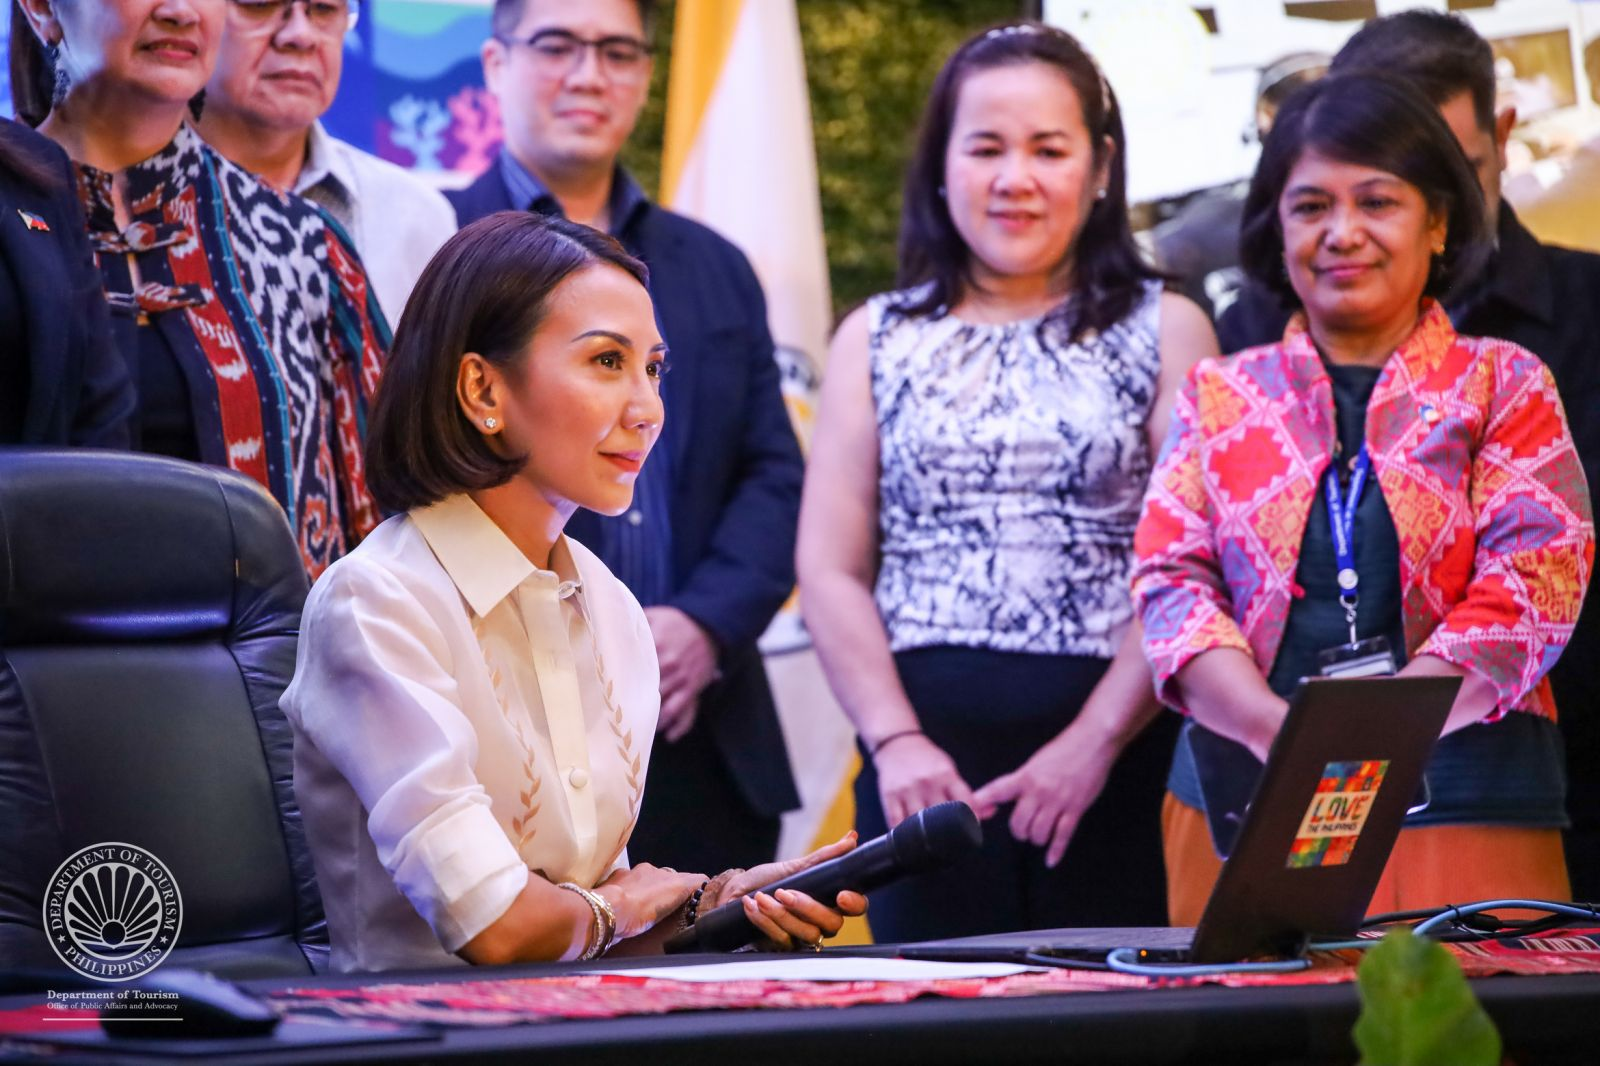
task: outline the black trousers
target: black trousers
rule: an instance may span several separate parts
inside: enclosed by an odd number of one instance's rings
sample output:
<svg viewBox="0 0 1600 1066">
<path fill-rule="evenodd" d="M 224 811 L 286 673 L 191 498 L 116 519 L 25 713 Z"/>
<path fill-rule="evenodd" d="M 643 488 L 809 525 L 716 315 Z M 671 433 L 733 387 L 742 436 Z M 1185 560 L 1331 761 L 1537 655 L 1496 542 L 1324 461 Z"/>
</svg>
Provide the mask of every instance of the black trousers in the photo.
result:
<svg viewBox="0 0 1600 1066">
<path fill-rule="evenodd" d="M 749 806 L 716 746 L 703 720 L 679 741 L 670 744 L 658 735 L 651 754 L 640 817 L 628 845 L 629 860 L 714 876 L 728 868 L 748 868 L 775 859 L 781 819 L 757 813 Z"/>
<path fill-rule="evenodd" d="M 871 894 L 868 919 L 877 942 L 894 942 L 1070 926 L 1153 926 L 1165 924 L 1165 879 L 1160 836 L 1160 808 L 1178 723 L 1177 715 L 1163 715 L 1124 751 L 1098 799 L 1084 815 L 1062 862 L 1052 870 L 1044 866 L 1044 848 L 1014 839 L 1009 828 L 1009 804 L 983 825 L 984 841 L 980 855 L 957 867 L 902 881 Z M 894 656 L 900 679 L 927 735 L 953 758 L 967 783 L 974 789 L 1016 768 L 1071 722 L 1108 666 L 1107 660 L 1084 657 L 1031 655 L 952 647 L 916 649 Z M 863 841 L 887 831 L 875 771 L 863 753 L 863 769 L 855 784 L 858 830 Z"/>
</svg>

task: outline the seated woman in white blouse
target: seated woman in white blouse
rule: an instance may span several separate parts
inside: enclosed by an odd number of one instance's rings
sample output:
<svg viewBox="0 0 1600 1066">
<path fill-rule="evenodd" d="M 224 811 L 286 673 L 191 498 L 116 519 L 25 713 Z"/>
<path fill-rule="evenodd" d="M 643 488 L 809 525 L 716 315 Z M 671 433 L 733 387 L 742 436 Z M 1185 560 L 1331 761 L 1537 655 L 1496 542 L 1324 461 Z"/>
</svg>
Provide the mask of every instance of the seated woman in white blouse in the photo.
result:
<svg viewBox="0 0 1600 1066">
<path fill-rule="evenodd" d="M 320 578 L 306 603 L 296 674 L 281 703 L 295 730 L 295 782 L 327 914 L 336 971 L 594 957 L 608 950 L 649 951 L 698 913 L 743 895 L 747 916 L 776 947 L 816 946 L 867 905 L 858 893 L 841 893 L 832 908 L 801 894 L 752 890 L 854 846 L 851 836 L 799 860 L 706 877 L 627 862 L 626 845 L 640 807 L 659 705 L 657 660 L 642 608 L 591 552 L 561 534 L 577 506 L 615 515 L 630 507 L 635 479 L 664 422 L 659 390 L 665 354 L 640 264 L 604 234 L 558 219 L 508 212 L 473 223 L 449 241 L 425 270 L 403 314 L 367 430 L 367 477 L 375 499 L 396 514 Z"/>
</svg>

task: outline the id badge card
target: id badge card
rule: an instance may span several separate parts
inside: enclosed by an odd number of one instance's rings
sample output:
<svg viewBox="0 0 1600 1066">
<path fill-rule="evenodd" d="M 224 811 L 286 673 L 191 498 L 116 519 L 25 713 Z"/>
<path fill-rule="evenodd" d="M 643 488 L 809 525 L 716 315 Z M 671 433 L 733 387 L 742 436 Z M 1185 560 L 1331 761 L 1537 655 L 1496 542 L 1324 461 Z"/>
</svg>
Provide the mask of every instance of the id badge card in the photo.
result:
<svg viewBox="0 0 1600 1066">
<path fill-rule="evenodd" d="M 1331 678 L 1356 678 L 1394 675 L 1397 671 L 1396 661 L 1387 639 L 1381 635 L 1326 649 L 1318 653 L 1319 676 Z"/>
</svg>

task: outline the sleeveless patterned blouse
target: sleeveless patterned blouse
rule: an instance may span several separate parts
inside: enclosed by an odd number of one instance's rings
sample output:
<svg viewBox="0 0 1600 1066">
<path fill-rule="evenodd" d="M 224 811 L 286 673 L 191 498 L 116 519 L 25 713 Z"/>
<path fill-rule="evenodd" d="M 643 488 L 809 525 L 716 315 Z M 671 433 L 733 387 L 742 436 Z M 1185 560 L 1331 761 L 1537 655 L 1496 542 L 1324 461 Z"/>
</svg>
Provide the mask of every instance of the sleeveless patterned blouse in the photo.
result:
<svg viewBox="0 0 1600 1066">
<path fill-rule="evenodd" d="M 1133 536 L 1152 463 L 1145 427 L 1157 394 L 1160 284 L 1151 281 L 1129 315 L 1109 329 L 1069 344 L 1070 303 L 1045 315 L 1006 324 L 973 324 L 948 315 L 910 316 L 896 309 L 911 292 L 880 294 L 869 301 L 869 352 L 880 449 L 879 509 L 880 566 L 874 595 L 894 651 L 937 645 L 981 647 L 999 651 L 1112 657 L 1132 616 L 1129 588 Z"/>
</svg>

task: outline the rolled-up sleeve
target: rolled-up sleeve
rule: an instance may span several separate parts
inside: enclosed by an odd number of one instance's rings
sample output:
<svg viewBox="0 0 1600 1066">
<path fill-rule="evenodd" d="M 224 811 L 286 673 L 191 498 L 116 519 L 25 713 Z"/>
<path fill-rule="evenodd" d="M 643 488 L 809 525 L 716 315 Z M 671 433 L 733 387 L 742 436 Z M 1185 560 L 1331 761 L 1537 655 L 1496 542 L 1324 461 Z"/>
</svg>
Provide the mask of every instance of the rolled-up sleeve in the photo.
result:
<svg viewBox="0 0 1600 1066">
<path fill-rule="evenodd" d="M 347 779 L 368 814 L 367 826 L 380 861 L 447 951 L 456 952 L 505 913 L 527 883 L 528 869 L 492 813 L 489 796 L 474 773 L 478 735 L 461 704 L 450 649 L 440 626 L 394 575 L 345 561 L 324 574 L 308 600 L 299 645 L 299 667 L 281 705 L 297 730 Z"/>
</svg>

